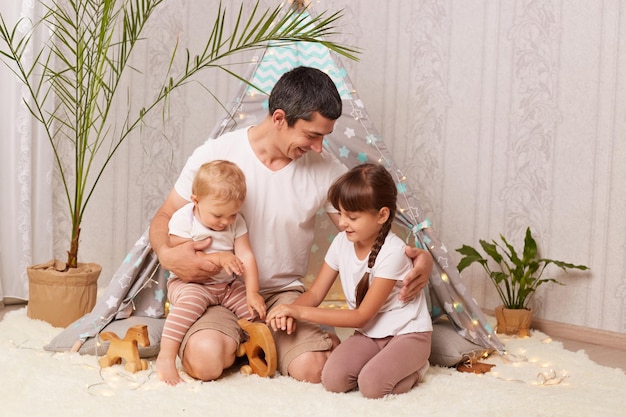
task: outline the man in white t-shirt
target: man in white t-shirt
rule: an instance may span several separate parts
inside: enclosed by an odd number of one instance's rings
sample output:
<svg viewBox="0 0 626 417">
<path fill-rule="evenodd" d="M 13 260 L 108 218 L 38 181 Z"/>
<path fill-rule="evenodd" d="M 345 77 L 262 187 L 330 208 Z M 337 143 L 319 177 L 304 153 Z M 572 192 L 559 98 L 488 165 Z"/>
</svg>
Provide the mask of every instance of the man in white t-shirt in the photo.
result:
<svg viewBox="0 0 626 417">
<path fill-rule="evenodd" d="M 240 211 L 246 220 L 252 247 L 258 264 L 260 293 L 265 297 L 268 311 L 276 304 L 289 303 L 296 299 L 304 289 L 301 280 L 306 271 L 312 241 L 316 212 L 323 206 L 334 224 L 338 226 L 338 214 L 327 201 L 327 191 L 335 178 L 345 172 L 345 167 L 321 147 L 324 136 L 332 132 L 336 120 L 341 116 L 342 104 L 338 91 L 328 75 L 314 68 L 298 67 L 283 75 L 273 89 L 269 99 L 269 114 L 260 124 L 225 134 L 200 146 L 188 160 L 172 191 L 156 214 L 150 226 L 150 241 L 162 265 L 187 282 L 204 282 L 217 273 L 217 267 L 202 257 L 202 250 L 210 245 L 210 241 L 192 242 L 174 247 L 169 246 L 167 224 L 172 214 L 190 200 L 191 181 L 196 170 L 202 163 L 216 159 L 231 160 L 245 172 L 248 194 Z M 181 345 L 179 353 L 184 370 L 192 377 L 202 380 L 213 380 L 234 363 L 236 350 L 240 340 L 240 331 L 233 313 L 220 306 L 213 306 L 191 327 Z M 316 325 L 299 323 L 295 334 L 274 333 L 278 358 L 278 371 L 299 380 L 319 383 L 326 358 L 339 340 L 333 335 L 329 335 Z M 407 247 L 407 254 L 414 259 L 414 267 L 405 280 L 402 297 L 411 300 L 427 284 L 433 260 L 429 252 Z"/>
</svg>

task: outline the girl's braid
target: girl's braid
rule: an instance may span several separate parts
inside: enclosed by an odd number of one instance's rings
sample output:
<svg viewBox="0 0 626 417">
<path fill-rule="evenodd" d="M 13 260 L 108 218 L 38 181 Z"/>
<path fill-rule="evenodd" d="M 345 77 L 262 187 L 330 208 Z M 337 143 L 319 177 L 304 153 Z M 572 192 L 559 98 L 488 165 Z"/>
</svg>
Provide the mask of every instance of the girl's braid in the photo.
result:
<svg viewBox="0 0 626 417">
<path fill-rule="evenodd" d="M 374 265 L 378 254 L 383 245 L 392 225 L 393 218 L 390 216 L 382 227 L 376 240 L 370 252 L 368 260 L 368 270 L 360 280 L 355 290 L 356 302 L 356 307 L 358 308 L 363 300 L 369 288 L 369 284 L 370 272 Z"/>
</svg>

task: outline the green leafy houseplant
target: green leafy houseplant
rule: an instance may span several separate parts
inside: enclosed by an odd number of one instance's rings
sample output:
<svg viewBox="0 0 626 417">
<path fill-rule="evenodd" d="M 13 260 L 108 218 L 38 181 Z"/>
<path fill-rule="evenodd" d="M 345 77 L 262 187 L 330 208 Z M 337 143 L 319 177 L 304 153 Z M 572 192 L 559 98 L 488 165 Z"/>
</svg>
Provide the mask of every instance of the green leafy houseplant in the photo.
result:
<svg viewBox="0 0 626 417">
<path fill-rule="evenodd" d="M 514 247 L 506 240 L 504 236 L 500 235 L 501 243 L 495 241 L 489 242 L 482 240 L 478 241 L 486 254 L 486 257 L 471 246 L 464 245 L 456 251 L 463 255 L 457 267 L 460 273 L 466 268 L 474 263 L 479 263 L 492 281 L 503 304 L 495 308 L 495 313 L 498 333 L 528 337 L 532 318 L 532 311 L 528 305 L 538 287 L 543 284 L 549 282 L 564 285 L 554 278 L 542 277 L 547 267 L 552 264 L 565 271 L 571 269 L 588 270 L 586 266 L 580 265 L 539 257 L 537 245 L 528 227 L 525 234 L 523 253 L 520 257 Z M 490 264 L 496 263 L 494 269 Z"/>
<path fill-rule="evenodd" d="M 537 245 L 528 227 L 525 233 L 524 246 L 521 258 L 514 247 L 501 235 L 502 244 L 496 241 L 488 242 L 480 239 L 479 243 L 486 254 L 496 264 L 497 268 L 492 269 L 488 259 L 471 246 L 464 245 L 456 251 L 465 256 L 459 262 L 457 269 L 461 272 L 473 263 L 479 263 L 492 281 L 505 308 L 510 309 L 528 309 L 528 304 L 532 296 L 540 285 L 550 282 L 563 285 L 554 278 L 543 277 L 546 267 L 551 264 L 555 265 L 564 271 L 571 269 L 587 270 L 588 267 L 550 259 L 539 257 Z"/>
<path fill-rule="evenodd" d="M 130 64 L 133 51 L 142 38 L 142 31 L 154 11 L 165 0 L 40 0 L 45 12 L 41 19 L 32 23 L 30 31 L 22 36 L 17 27 L 28 22 L 20 21 L 10 27 L 0 13 L 0 57 L 25 87 L 27 92 L 24 102 L 31 114 L 41 125 L 52 148 L 57 168 L 64 190 L 71 221 L 70 242 L 66 263 L 59 269 L 72 269 L 78 266 L 79 241 L 82 221 L 89 202 L 102 175 L 121 145 L 140 127 L 147 114 L 160 109 L 166 119 L 168 98 L 172 92 L 191 82 L 196 74 L 207 69 L 219 69 L 244 82 L 248 82 L 223 63 L 225 57 L 251 50 L 298 41 L 321 42 L 330 49 L 354 60 L 356 50 L 323 39 L 336 34 L 334 25 L 341 16 L 340 12 L 326 16 L 325 12 L 312 16 L 295 6 L 284 10 L 282 6 L 261 11 L 258 2 L 249 11 L 241 4 L 232 31 L 228 32 L 226 11 L 220 3 L 209 37 L 200 53 L 195 54 L 186 49 L 183 71 L 174 74 L 174 64 L 179 45 L 172 45 L 169 71 L 164 77 L 161 89 L 151 101 L 142 105 L 135 112 L 126 97 L 132 97 L 129 87 L 123 87 L 123 77 L 129 70 L 138 71 Z M 124 104 L 124 120 L 117 123 L 111 116 Z M 46 33 L 46 39 L 41 47 L 36 46 L 37 33 Z M 68 148 L 73 158 L 62 158 Z"/>
</svg>

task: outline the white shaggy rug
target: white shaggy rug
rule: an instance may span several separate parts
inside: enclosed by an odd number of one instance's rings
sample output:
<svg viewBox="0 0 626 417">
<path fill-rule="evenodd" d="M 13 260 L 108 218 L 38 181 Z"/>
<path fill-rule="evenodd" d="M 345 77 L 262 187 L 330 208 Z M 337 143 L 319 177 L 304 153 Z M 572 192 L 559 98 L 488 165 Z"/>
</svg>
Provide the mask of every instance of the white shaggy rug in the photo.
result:
<svg viewBox="0 0 626 417">
<path fill-rule="evenodd" d="M 337 394 L 326 392 L 320 385 L 303 383 L 282 376 L 266 379 L 234 372 L 218 381 L 203 383 L 187 378 L 188 382 L 171 387 L 159 381 L 154 371 L 154 362 L 150 362 L 150 369 L 133 374 L 126 372 L 121 365 L 100 369 L 96 356 L 46 352 L 42 347 L 61 331 L 44 322 L 28 319 L 25 308 L 7 313 L 0 325 L 0 416 L 83 416 L 87 417 L 164 416 L 244 416 L 248 417 L 313 416 L 446 416 L 483 417 L 626 416 L 626 374 L 621 370 L 597 365 L 582 351 L 574 353 L 564 350 L 561 344 L 538 332 L 525 339 L 502 337 L 508 352 L 508 356 L 494 355 L 484 361 L 496 365 L 489 373 L 481 375 L 457 372 L 453 369 L 431 367 L 424 382 L 409 393 L 377 400 L 363 399 L 359 393 Z"/>
</svg>

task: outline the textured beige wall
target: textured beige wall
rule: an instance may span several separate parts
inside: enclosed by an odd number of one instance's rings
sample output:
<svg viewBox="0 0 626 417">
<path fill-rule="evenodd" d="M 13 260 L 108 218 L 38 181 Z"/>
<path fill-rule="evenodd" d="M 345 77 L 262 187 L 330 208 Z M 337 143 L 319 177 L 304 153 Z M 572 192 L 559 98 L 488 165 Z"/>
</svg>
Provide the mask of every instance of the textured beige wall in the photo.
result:
<svg viewBox="0 0 626 417">
<path fill-rule="evenodd" d="M 518 244 L 526 227 L 531 226 L 544 256 L 589 265 L 593 272 L 582 276 L 557 275 L 567 286 L 541 289 L 534 306 L 540 318 L 618 332 L 626 332 L 626 219 L 626 159 L 624 86 L 626 26 L 620 0 L 608 0 L 601 3 L 585 1 L 436 1 L 322 0 L 312 2 L 316 11 L 345 9 L 339 41 L 364 48 L 360 63 L 342 60 L 372 119 L 421 200 L 421 206 L 450 252 L 465 243 L 475 245 L 479 239 L 496 238 L 501 232 Z M 174 98 L 165 142 L 161 137 L 161 123 L 158 115 L 149 122 L 156 129 L 147 129 L 118 157 L 96 196 L 84 227 L 82 257 L 104 263 L 103 286 L 128 248 L 147 226 L 148 221 L 171 187 L 188 154 L 202 141 L 222 114 L 213 101 L 194 86 Z M 150 94 L 168 62 L 164 54 L 178 35 L 185 46 L 201 40 L 214 14 L 214 2 L 167 1 L 151 22 L 149 44 L 139 62 L 151 69 L 148 77 L 133 77 L 133 95 Z M 463 274 L 481 307 L 492 308 L 499 303 L 494 291 L 476 269 Z M 203 82 L 225 101 L 231 99 L 236 84 L 215 72 L 207 73 Z M 264 1 L 272 7 L 278 2 Z"/>
</svg>

